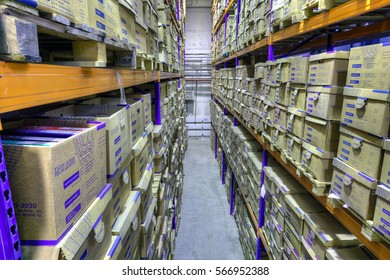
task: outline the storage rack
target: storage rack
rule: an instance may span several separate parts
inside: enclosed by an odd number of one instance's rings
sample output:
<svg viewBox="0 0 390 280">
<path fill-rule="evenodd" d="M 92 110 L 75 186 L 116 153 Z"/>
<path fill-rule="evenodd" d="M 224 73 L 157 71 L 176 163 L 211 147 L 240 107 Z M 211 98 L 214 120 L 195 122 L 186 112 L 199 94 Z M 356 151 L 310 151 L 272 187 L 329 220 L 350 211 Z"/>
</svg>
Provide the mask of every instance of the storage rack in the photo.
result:
<svg viewBox="0 0 390 280">
<path fill-rule="evenodd" d="M 212 66 L 216 69 L 238 66 L 238 59 L 250 55 L 260 55 L 262 61 L 269 60 L 273 61 L 276 55 L 283 57 L 299 51 L 321 48 L 332 50 L 337 43 L 345 43 L 364 38 L 373 38 L 390 34 L 390 20 L 385 17 L 377 16 L 384 11 L 388 11 L 390 4 L 390 0 L 375 0 L 371 1 L 351 0 L 343 4 L 301 22 L 292 25 L 275 33 L 270 33 L 269 36 L 232 54 L 225 58 L 213 62 Z M 327 196 L 318 196 L 313 193 L 313 184 L 305 177 L 298 176 L 296 167 L 289 163 L 284 161 L 279 151 L 272 149 L 271 145 L 265 142 L 259 134 L 245 124 L 245 122 L 235 111 L 230 109 L 216 97 L 212 96 L 213 101 L 223 107 L 225 116 L 228 111 L 234 118 L 234 125 L 241 124 L 263 147 L 263 167 L 267 165 L 268 154 L 278 161 L 289 173 L 339 221 L 352 233 L 379 259 L 390 259 L 390 245 L 384 242 L 370 241 L 360 231 L 366 225 L 349 211 L 343 208 L 333 208 L 327 201 Z M 244 196 L 252 222 L 258 229 L 258 244 L 256 258 L 261 259 L 262 248 L 272 260 L 273 258 L 268 247 L 268 243 L 263 231 L 265 204 L 264 198 L 260 197 L 259 220 L 253 219 L 254 213 L 250 204 Z M 223 23 L 227 21 L 227 17 L 235 0 L 231 0 L 228 4 L 224 12 L 213 29 L 212 35 L 216 34 Z M 225 152 L 222 156 L 222 184 L 224 184 L 224 172 L 226 168 Z M 230 213 L 233 213 L 234 198 L 235 194 L 231 188 Z M 370 18 L 370 24 L 356 25 L 350 22 L 363 22 Z M 238 14 L 240 14 L 241 0 L 237 0 Z M 216 134 L 214 148 L 217 152 L 218 138 Z M 261 186 L 264 181 L 264 168 L 261 180 Z M 240 20 L 238 15 L 237 22 L 237 31 Z M 212 11 L 215 10 L 216 0 Z M 232 176 L 234 181 L 234 173 Z"/>
<path fill-rule="evenodd" d="M 161 106 L 160 82 L 164 80 L 180 79 L 186 76 L 182 73 L 176 73 L 156 71 L 134 70 L 129 70 L 125 68 L 90 68 L 44 64 L 20 63 L 0 61 L 0 132 L 2 131 L 1 114 L 32 107 L 80 98 L 115 90 L 119 90 L 121 86 L 128 87 L 154 82 L 156 87 L 154 93 L 156 105 L 156 125 L 161 125 Z M 1 138 L 0 140 L 0 259 L 15 260 L 22 260 L 22 255 L 12 196 L 9 184 L 2 145 Z M 179 0 L 175 18 L 171 9 L 170 13 L 178 34 L 178 52 L 180 61 L 180 39 L 183 35 L 177 22 L 180 18 L 180 0 Z M 122 81 L 120 86 L 117 72 L 121 77 Z M 165 0 L 166 5 L 170 4 L 170 0 Z"/>
</svg>

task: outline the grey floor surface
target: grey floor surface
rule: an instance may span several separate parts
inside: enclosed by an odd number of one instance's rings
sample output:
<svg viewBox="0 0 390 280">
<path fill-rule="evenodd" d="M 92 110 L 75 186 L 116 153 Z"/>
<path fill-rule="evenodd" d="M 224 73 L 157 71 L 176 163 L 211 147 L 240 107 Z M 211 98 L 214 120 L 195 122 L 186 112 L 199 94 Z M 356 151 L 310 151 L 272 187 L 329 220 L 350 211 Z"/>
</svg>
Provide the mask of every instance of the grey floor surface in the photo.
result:
<svg viewBox="0 0 390 280">
<path fill-rule="evenodd" d="M 218 164 L 210 147 L 210 138 L 189 138 L 189 146 L 185 158 L 185 175 L 183 197 L 183 201 L 180 226 L 176 242 L 176 247 L 175 260 L 240 260 L 244 259 L 238 235 L 237 227 L 234 219 L 229 212 L 229 206 L 226 193 L 220 179 Z"/>
</svg>

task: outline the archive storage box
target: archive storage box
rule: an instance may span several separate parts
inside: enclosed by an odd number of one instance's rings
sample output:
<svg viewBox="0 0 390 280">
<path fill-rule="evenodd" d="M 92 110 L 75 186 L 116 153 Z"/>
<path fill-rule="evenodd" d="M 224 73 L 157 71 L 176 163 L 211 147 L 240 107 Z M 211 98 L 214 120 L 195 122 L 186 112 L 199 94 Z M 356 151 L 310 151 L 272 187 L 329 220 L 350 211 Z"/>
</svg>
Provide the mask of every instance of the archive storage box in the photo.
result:
<svg viewBox="0 0 390 280">
<path fill-rule="evenodd" d="M 388 139 L 387 138 L 384 142 L 384 147 L 383 145 L 384 151 L 384 157 L 382 167 L 381 177 L 380 179 L 381 183 L 385 184 L 385 185 L 390 187 L 390 140 Z"/>
<path fill-rule="evenodd" d="M 390 94 L 386 91 L 345 87 L 344 90 L 344 97 L 341 121 L 347 125 L 378 136 L 387 138 L 389 136 L 390 112 Z"/>
<path fill-rule="evenodd" d="M 368 251 L 364 246 L 355 246 L 357 247 L 341 248 L 329 248 L 326 253 L 326 259 L 329 260 L 373 260 L 375 259 Z"/>
<path fill-rule="evenodd" d="M 313 259 L 324 260 L 326 256 L 327 249 L 331 247 L 349 247 L 359 245 L 360 242 L 356 236 L 352 234 L 329 212 L 323 212 L 321 213 L 309 213 L 305 214 L 305 220 L 304 229 L 302 237 L 302 242 L 306 249 Z"/>
<path fill-rule="evenodd" d="M 102 260 L 110 245 L 111 241 L 111 210 L 108 205 L 112 195 L 112 188 L 111 184 L 107 184 L 90 205 L 79 219 L 62 238 L 55 243 L 46 242 L 42 242 L 33 246 L 22 246 L 24 259 L 41 260 Z"/>
<path fill-rule="evenodd" d="M 144 21 L 143 2 L 143 0 L 123 0 L 126 2 L 130 5 L 135 13 L 136 16 L 142 21 Z"/>
<path fill-rule="evenodd" d="M 128 42 L 128 43 L 135 44 L 135 14 L 131 11 L 125 7 L 121 5 L 119 5 L 119 14 L 120 18 L 119 33 L 120 39 L 121 39 Z"/>
<path fill-rule="evenodd" d="M 375 192 L 378 182 L 372 178 L 349 166 L 336 157 L 333 161 L 334 168 L 331 188 L 331 192 L 337 196 L 341 201 L 342 204 L 347 204 L 352 209 L 361 217 L 364 219 L 372 219 L 373 217 L 375 205 Z"/>
<path fill-rule="evenodd" d="M 146 129 L 152 121 L 152 113 L 151 98 L 151 94 L 149 93 L 145 94 L 131 94 L 126 96 L 127 101 L 131 103 L 133 102 L 140 101 L 141 101 L 142 105 L 144 122 L 144 130 L 146 130 Z"/>
<path fill-rule="evenodd" d="M 303 138 L 304 134 L 305 122 L 305 111 L 300 110 L 293 107 L 288 107 L 287 120 L 287 130 L 294 135 L 299 138 Z"/>
<path fill-rule="evenodd" d="M 299 110 L 305 111 L 306 107 L 306 100 L 307 92 L 306 85 L 302 85 L 298 84 L 288 83 L 287 86 L 287 94 L 289 97 L 289 102 L 288 106 L 293 108 Z"/>
<path fill-rule="evenodd" d="M 308 78 L 309 65 L 309 61 L 310 55 L 306 54 L 305 55 L 297 56 L 290 57 L 291 66 L 290 75 L 290 81 L 295 84 L 307 84 Z"/>
<path fill-rule="evenodd" d="M 293 135 L 289 134 L 287 134 L 287 147 L 286 151 L 287 155 L 291 157 L 294 160 L 295 164 L 300 164 L 302 159 L 302 140 Z"/>
<path fill-rule="evenodd" d="M 107 37 L 112 38 L 119 38 L 119 31 L 118 27 L 120 26 L 120 19 L 118 2 L 113 0 L 107 0 L 103 1 L 97 0 L 88 1 L 89 15 L 89 20 L 91 27 L 104 33 Z"/>
<path fill-rule="evenodd" d="M 305 119 L 305 127 L 303 140 L 323 152 L 330 152 L 334 156 L 338 148 L 339 136 L 339 132 L 340 122 L 336 121 L 328 121 L 312 117 L 307 116 Z"/>
<path fill-rule="evenodd" d="M 15 209 L 15 215 L 18 220 L 19 233 L 22 245 L 57 244 L 61 238 L 76 222 L 106 185 L 106 131 L 104 122 L 43 119 L 27 119 L 21 122 L 10 124 L 13 130 L 5 130 L 3 134 L 20 136 L 20 139 L 8 140 L 3 140 L 3 146 Z M 27 200 L 32 205 L 27 217 L 24 207 Z"/>
<path fill-rule="evenodd" d="M 315 179 L 321 182 L 331 182 L 332 178 L 332 162 L 333 156 L 331 153 L 324 151 L 317 147 L 311 145 L 306 142 L 302 142 L 302 166 L 313 175 Z"/>
<path fill-rule="evenodd" d="M 122 248 L 118 255 L 118 260 L 135 260 L 138 252 L 139 243 L 141 230 L 140 215 L 140 211 L 139 211 L 141 199 L 140 196 L 140 192 L 136 191 L 132 191 L 127 199 L 125 205 L 124 210 L 118 218 L 112 230 L 113 236 L 120 236 L 121 238 Z"/>
<path fill-rule="evenodd" d="M 275 102 L 279 104 L 284 106 L 288 106 L 289 102 L 289 96 L 287 90 L 287 83 L 277 83 L 276 86 L 275 98 Z"/>
<path fill-rule="evenodd" d="M 390 74 L 388 70 L 388 66 L 390 61 L 389 55 L 390 47 L 390 43 L 385 43 L 381 44 L 378 44 L 360 47 L 351 48 L 350 53 L 350 58 L 348 68 L 348 72 L 347 85 L 348 87 L 369 89 L 389 91 L 390 85 Z"/>
<path fill-rule="evenodd" d="M 113 178 L 114 176 L 130 153 L 131 149 L 129 143 L 130 129 L 130 125 L 128 121 L 128 111 L 131 106 L 123 105 L 102 105 L 94 104 L 90 105 L 84 104 L 79 104 L 62 107 L 53 110 L 45 112 L 44 116 L 68 119 L 87 119 L 99 121 L 106 123 L 107 162 L 107 178 Z M 101 99 L 91 101 L 95 103 L 102 103 Z"/>
<path fill-rule="evenodd" d="M 309 70 L 308 85 L 340 86 L 344 86 L 346 82 L 347 72 L 348 66 L 349 52 L 339 51 L 331 51 L 333 52 L 324 53 L 310 56 L 310 65 Z"/>
<path fill-rule="evenodd" d="M 286 222 L 290 224 L 292 229 L 293 229 L 297 236 L 301 236 L 303 234 L 304 216 L 307 213 L 325 212 L 326 210 L 314 197 L 309 194 L 293 194 L 291 195 L 286 195 L 285 197 L 286 205 L 286 209 L 285 214 Z"/>
<path fill-rule="evenodd" d="M 287 127 L 287 108 L 283 106 L 276 104 L 275 103 L 274 112 L 274 117 L 273 122 L 274 120 L 274 126 L 280 128 L 278 129 L 286 133 Z"/>
<path fill-rule="evenodd" d="M 340 139 L 337 157 L 352 167 L 369 176 L 375 179 L 379 179 L 380 177 L 383 160 L 383 154 L 384 150 L 382 148 L 384 141 L 363 131 L 358 130 L 342 125 L 340 128 Z"/>
<path fill-rule="evenodd" d="M 291 259 L 300 259 L 302 252 L 302 247 L 301 236 L 297 234 L 293 227 L 292 226 L 287 220 L 285 223 L 284 239 L 285 241 L 285 246 L 284 248 L 286 253 L 290 260 Z"/>
<path fill-rule="evenodd" d="M 111 236 L 111 243 L 109 248 L 104 258 L 104 260 L 118 260 L 119 254 L 122 249 L 122 245 L 121 238 L 120 236 Z"/>
<path fill-rule="evenodd" d="M 383 185 L 379 185 L 376 192 L 377 196 L 373 226 L 376 231 L 380 233 L 385 240 L 390 241 L 390 220 L 389 216 L 390 210 L 390 191 L 389 187 Z"/>
<path fill-rule="evenodd" d="M 340 120 L 342 108 L 343 96 L 343 87 L 323 86 L 317 86 L 315 87 L 308 87 L 307 92 L 307 105 L 306 109 L 307 115 L 314 116 L 326 120 Z"/>
<path fill-rule="evenodd" d="M 290 81 L 291 73 L 290 74 L 291 68 L 291 63 L 289 58 L 282 58 L 284 59 L 279 59 L 276 61 L 277 65 L 276 74 L 276 81 L 283 83 L 286 83 Z"/>
<path fill-rule="evenodd" d="M 271 143 L 277 147 L 278 149 L 283 151 L 287 149 L 287 134 L 281 131 L 276 127 L 275 126 L 272 130 L 272 134 Z"/>
</svg>

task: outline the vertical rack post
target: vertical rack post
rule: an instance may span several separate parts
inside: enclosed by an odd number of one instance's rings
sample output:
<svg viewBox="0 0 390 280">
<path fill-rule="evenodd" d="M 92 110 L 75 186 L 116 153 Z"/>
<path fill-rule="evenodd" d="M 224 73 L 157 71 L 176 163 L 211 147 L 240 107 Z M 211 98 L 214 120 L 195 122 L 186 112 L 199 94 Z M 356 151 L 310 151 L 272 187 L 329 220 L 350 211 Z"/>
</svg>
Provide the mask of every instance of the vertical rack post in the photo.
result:
<svg viewBox="0 0 390 280">
<path fill-rule="evenodd" d="M 238 10 L 236 24 L 236 46 L 238 49 L 238 33 L 240 21 L 241 4 L 241 0 L 238 0 L 237 9 Z M 238 66 L 238 57 L 236 57 L 235 60 L 235 65 Z"/>
<path fill-rule="evenodd" d="M 332 43 L 332 35 L 330 32 L 327 36 L 327 52 L 330 52 L 334 50 L 334 45 Z"/>
<path fill-rule="evenodd" d="M 234 188 L 235 176 L 233 172 L 232 171 L 232 176 L 230 184 L 230 215 L 233 215 L 234 211 L 234 203 L 235 197 Z"/>
<path fill-rule="evenodd" d="M 225 152 L 226 151 L 222 150 L 222 177 L 221 175 L 222 179 L 222 184 L 225 184 L 225 168 L 226 162 L 225 155 L 226 157 Z"/>
<path fill-rule="evenodd" d="M 7 260 L 18 260 L 22 259 L 22 255 L 19 238 L 18 229 L 15 216 L 15 212 L 8 177 L 5 161 L 1 138 L 0 139 L 0 259 Z"/>
<path fill-rule="evenodd" d="M 161 97 L 160 84 L 160 80 L 157 82 L 155 82 L 155 87 L 154 91 L 155 95 L 155 111 L 156 125 L 161 125 L 162 121 L 161 110 Z"/>
<path fill-rule="evenodd" d="M 265 176 L 264 167 L 267 166 L 268 157 L 268 153 L 267 150 L 263 149 L 262 156 L 262 171 L 261 176 L 260 191 L 261 189 L 259 202 L 260 206 L 259 209 L 259 213 L 258 228 L 263 228 L 264 223 L 265 203 L 265 196 L 263 192 L 264 191 L 264 187 L 263 187 Z M 261 254 L 262 242 L 260 236 L 258 236 L 257 245 L 256 259 L 259 260 L 261 259 Z"/>
</svg>

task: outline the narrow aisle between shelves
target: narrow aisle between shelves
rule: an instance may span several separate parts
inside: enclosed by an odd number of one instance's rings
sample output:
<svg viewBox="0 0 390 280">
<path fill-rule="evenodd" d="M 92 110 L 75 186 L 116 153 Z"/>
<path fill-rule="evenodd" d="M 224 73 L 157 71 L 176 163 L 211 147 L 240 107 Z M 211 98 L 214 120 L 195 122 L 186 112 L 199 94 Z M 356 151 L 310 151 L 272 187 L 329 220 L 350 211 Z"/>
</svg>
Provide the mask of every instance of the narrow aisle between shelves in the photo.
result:
<svg viewBox="0 0 390 280">
<path fill-rule="evenodd" d="M 226 200 L 226 192 L 222 186 L 217 163 L 214 159 L 214 155 L 209 146 L 209 139 L 198 139 L 190 138 L 185 160 L 185 187 L 183 197 L 181 224 L 177 239 L 175 258 L 176 260 L 217 259 L 244 259 L 236 225 L 233 216 L 229 216 L 229 205 Z"/>
</svg>

